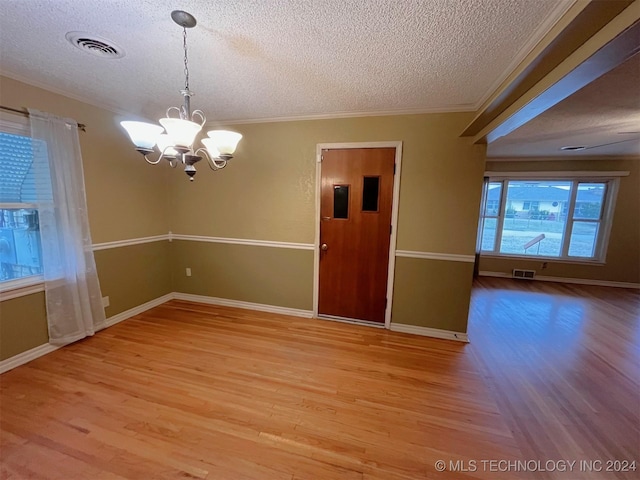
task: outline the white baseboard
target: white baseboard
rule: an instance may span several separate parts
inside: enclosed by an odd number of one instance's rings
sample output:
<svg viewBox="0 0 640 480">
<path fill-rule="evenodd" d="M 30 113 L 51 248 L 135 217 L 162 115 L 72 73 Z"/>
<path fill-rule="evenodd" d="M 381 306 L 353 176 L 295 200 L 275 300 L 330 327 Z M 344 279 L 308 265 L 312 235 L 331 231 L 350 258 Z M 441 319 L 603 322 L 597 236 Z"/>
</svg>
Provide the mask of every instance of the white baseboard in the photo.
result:
<svg viewBox="0 0 640 480">
<path fill-rule="evenodd" d="M 512 278 L 512 274 L 501 272 L 480 271 L 478 273 L 479 276 L 502 278 Z"/>
<path fill-rule="evenodd" d="M 59 349 L 62 346 L 52 345 L 47 343 L 23 352 L 0 362 L 0 374 L 1 374 L 26 363 Z"/>
<path fill-rule="evenodd" d="M 62 345 L 52 345 L 47 343 L 16 355 L 0 362 L 0 374 L 52 352 L 62 347 Z M 174 298 L 173 292 L 130 309 L 108 318 L 106 321 L 106 327 L 109 327 L 157 306 L 166 302 Z"/>
<path fill-rule="evenodd" d="M 106 326 L 109 327 L 162 304 L 173 299 L 216 305 L 234 307 L 300 317 L 307 318 L 312 318 L 314 313 L 310 310 L 297 309 L 214 297 L 173 292 L 107 318 Z M 393 331 L 465 342 L 469 341 L 466 333 L 456 332 L 401 324 L 391 323 L 390 328 Z M 61 346 L 53 345 L 47 343 L 26 351 L 0 362 L 0 374 L 61 348 Z"/>
<path fill-rule="evenodd" d="M 109 327 L 123 321 L 136 315 L 138 315 L 150 309 L 160 305 L 175 298 L 173 292 L 162 296 L 145 303 L 110 317 L 106 321 L 106 326 Z"/>
<path fill-rule="evenodd" d="M 442 339 L 452 340 L 467 343 L 469 343 L 468 335 L 464 333 L 432 328 L 395 323 L 390 323 L 390 330 L 398 332 L 424 336 Z"/>
<path fill-rule="evenodd" d="M 565 277 L 546 276 L 542 275 L 535 275 L 532 280 L 551 282 L 574 284 L 600 286 L 621 288 L 640 289 L 640 283 L 622 282 L 599 280 L 585 279 Z M 512 278 L 512 274 L 503 272 L 480 271 L 479 274 L 481 276 L 503 278 Z"/>
<path fill-rule="evenodd" d="M 283 307 L 265 304 L 261 304 L 235 300 L 206 296 L 174 292 L 173 294 L 175 299 L 207 304 L 234 307 L 280 314 L 308 318 L 312 318 L 314 313 L 310 310 L 306 310 Z"/>
</svg>

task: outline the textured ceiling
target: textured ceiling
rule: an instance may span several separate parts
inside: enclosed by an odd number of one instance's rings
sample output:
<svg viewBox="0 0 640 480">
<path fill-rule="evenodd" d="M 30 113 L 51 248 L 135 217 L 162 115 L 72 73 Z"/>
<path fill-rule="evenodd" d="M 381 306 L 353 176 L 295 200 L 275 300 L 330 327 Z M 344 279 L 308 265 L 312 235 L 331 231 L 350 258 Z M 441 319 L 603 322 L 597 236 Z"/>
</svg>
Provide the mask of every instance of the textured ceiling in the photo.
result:
<svg viewBox="0 0 640 480">
<path fill-rule="evenodd" d="M 189 32 L 191 87 L 196 93 L 192 105 L 205 111 L 210 120 L 245 120 L 403 112 L 475 110 L 571 4 L 572 0 L 194 0 L 186 3 L 163 0 L 2 0 L 0 21 L 1 73 L 100 105 L 157 119 L 168 106 L 179 104 L 183 78 L 181 29 L 170 20 L 170 11 L 184 7 L 198 19 L 198 26 Z M 103 59 L 75 49 L 64 38 L 69 31 L 86 31 L 110 40 L 127 53 L 120 59 Z"/>
<path fill-rule="evenodd" d="M 553 157 L 626 156 L 640 156 L 640 54 L 636 54 L 620 66 L 592 82 L 561 102 L 508 135 L 489 144 L 488 157 Z M 564 152 L 559 149 L 564 146 L 587 146 L 585 150 L 570 152 Z"/>
</svg>

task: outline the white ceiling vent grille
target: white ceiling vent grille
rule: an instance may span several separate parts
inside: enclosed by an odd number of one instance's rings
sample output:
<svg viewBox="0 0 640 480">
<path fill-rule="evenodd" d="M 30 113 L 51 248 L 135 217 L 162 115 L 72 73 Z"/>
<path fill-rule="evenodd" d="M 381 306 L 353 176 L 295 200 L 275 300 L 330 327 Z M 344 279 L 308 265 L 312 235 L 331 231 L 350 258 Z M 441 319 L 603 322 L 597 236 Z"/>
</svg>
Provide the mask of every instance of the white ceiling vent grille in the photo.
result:
<svg viewBox="0 0 640 480">
<path fill-rule="evenodd" d="M 75 47 L 87 53 L 104 58 L 114 59 L 123 57 L 125 55 L 124 50 L 117 46 L 109 40 L 86 32 L 68 32 L 65 37 Z"/>
</svg>

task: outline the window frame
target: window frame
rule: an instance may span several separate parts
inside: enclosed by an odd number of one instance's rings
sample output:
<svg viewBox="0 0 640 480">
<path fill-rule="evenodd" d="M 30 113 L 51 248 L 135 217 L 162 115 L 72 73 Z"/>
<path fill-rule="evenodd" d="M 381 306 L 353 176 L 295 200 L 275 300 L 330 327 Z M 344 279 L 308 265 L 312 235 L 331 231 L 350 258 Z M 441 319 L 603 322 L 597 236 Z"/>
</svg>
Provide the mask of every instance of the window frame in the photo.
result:
<svg viewBox="0 0 640 480">
<path fill-rule="evenodd" d="M 32 292 L 34 286 L 38 286 L 43 284 L 44 278 L 43 274 L 35 274 L 15 279 L 0 281 L 0 301 L 12 298 L 20 295 L 13 295 L 5 294 L 5 292 L 19 293 L 20 290 L 25 290 L 27 294 Z M 0 132 L 9 134 L 25 136 L 31 138 L 31 130 L 28 118 L 15 115 L 3 112 L 0 118 Z M 0 209 L 37 209 L 39 205 L 32 203 L 28 203 L 0 203 Z"/>
<path fill-rule="evenodd" d="M 502 214 L 504 210 L 504 204 L 502 198 L 502 188 L 504 187 L 504 183 L 501 181 L 493 181 L 490 179 L 487 183 L 487 193 L 486 191 L 487 198 L 482 206 L 481 215 L 482 222 L 481 223 L 481 230 L 479 233 L 479 251 L 482 252 L 482 238 L 485 224 L 487 219 L 496 219 L 496 233 L 494 238 L 494 242 L 495 242 L 499 233 L 498 228 L 498 224 L 500 220 Z M 488 192 L 491 184 L 500 183 L 500 196 L 497 201 L 497 206 L 496 213 L 487 214 L 488 202 Z"/>
<path fill-rule="evenodd" d="M 490 183 L 501 183 L 500 206 L 497 216 L 488 217 L 497 219 L 493 250 L 480 250 L 481 257 L 501 259 L 518 259 L 550 261 L 562 263 L 598 265 L 605 265 L 608 251 L 608 247 L 619 186 L 620 176 L 627 176 L 630 172 L 576 172 L 572 174 L 548 172 L 512 172 L 506 173 L 486 172 Z M 509 253 L 505 254 L 498 252 L 502 241 L 509 181 L 564 181 L 573 183 L 569 200 L 562 246 L 560 256 L 544 256 Z M 604 183 L 605 187 L 599 219 L 578 219 L 574 218 L 578 187 L 582 183 Z M 593 257 L 577 257 L 568 255 L 574 224 L 576 222 L 590 222 L 599 224 Z M 486 216 L 483 209 L 482 214 Z"/>
</svg>

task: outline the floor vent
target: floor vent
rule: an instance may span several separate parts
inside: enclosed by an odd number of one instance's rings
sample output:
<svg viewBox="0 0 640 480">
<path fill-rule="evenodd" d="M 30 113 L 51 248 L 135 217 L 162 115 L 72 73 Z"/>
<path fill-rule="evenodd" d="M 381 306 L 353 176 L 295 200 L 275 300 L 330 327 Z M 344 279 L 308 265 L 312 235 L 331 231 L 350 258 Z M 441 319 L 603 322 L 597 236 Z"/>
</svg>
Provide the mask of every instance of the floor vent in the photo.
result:
<svg viewBox="0 0 640 480">
<path fill-rule="evenodd" d="M 513 278 L 522 279 L 533 279 L 535 275 L 535 270 L 530 270 L 514 269 L 513 272 Z"/>
</svg>

